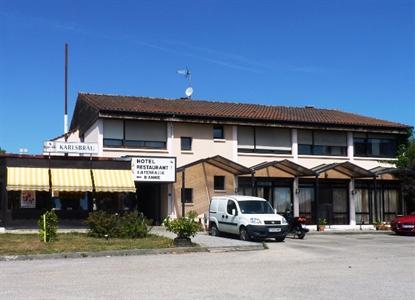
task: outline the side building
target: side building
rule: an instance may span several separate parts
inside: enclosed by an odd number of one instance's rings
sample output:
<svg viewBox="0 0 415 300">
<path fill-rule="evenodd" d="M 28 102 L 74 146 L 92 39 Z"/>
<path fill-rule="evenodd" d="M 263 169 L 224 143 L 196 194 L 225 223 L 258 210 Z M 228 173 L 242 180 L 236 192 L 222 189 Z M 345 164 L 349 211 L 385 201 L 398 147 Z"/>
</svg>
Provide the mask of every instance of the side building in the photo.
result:
<svg viewBox="0 0 415 300">
<path fill-rule="evenodd" d="M 157 223 L 167 216 L 180 216 L 184 212 L 193 210 L 202 215 L 207 213 L 211 196 L 227 194 L 257 195 L 266 199 L 280 212 L 291 210 L 296 215 L 305 215 L 309 224 L 315 224 L 324 217 L 331 226 L 349 227 L 372 224 L 377 221 L 390 221 L 395 215 L 404 213 L 407 208 L 401 195 L 400 184 L 393 161 L 398 145 L 406 141 L 410 126 L 340 111 L 307 107 L 287 107 L 252 104 L 178 99 L 168 99 L 79 93 L 69 133 L 54 140 L 71 142 L 98 143 L 98 158 L 130 160 L 143 159 L 174 159 L 176 163 L 175 178 L 169 182 L 157 179 L 136 181 L 136 196 L 143 212 Z"/>
</svg>

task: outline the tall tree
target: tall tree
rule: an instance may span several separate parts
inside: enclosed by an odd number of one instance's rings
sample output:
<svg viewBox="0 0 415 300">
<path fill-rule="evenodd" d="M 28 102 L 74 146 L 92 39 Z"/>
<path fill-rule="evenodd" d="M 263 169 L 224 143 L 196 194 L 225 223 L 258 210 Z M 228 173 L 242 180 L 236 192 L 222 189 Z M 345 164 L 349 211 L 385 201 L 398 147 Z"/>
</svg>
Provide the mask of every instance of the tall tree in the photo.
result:
<svg viewBox="0 0 415 300">
<path fill-rule="evenodd" d="M 396 165 L 400 170 L 400 177 L 402 184 L 402 191 L 405 202 L 407 206 L 407 213 L 415 212 L 415 139 L 413 133 L 411 132 L 407 143 L 401 146 L 398 152 L 397 157 Z"/>
<path fill-rule="evenodd" d="M 2 154 L 6 153 L 6 150 L 5 150 L 0 147 L 0 154 Z"/>
</svg>

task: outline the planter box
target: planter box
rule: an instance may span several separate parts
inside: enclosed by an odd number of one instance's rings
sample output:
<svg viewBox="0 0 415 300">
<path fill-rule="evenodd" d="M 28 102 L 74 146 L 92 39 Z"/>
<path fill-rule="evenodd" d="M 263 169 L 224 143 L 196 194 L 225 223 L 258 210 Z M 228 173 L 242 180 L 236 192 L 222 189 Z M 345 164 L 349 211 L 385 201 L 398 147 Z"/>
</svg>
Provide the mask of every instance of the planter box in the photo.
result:
<svg viewBox="0 0 415 300">
<path fill-rule="evenodd" d="M 191 247 L 193 246 L 190 238 L 175 238 L 174 241 L 174 245 L 177 247 Z"/>
</svg>

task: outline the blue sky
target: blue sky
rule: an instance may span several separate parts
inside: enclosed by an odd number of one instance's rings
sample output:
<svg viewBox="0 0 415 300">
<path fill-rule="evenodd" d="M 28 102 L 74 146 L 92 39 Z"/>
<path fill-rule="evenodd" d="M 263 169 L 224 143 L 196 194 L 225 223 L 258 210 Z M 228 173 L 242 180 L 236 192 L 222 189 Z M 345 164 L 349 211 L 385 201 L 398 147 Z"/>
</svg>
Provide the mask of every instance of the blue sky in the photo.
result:
<svg viewBox="0 0 415 300">
<path fill-rule="evenodd" d="M 317 107 L 338 109 L 415 126 L 415 25 L 415 0 L 334 0 L 224 1 L 218 0 L 166 1 L 14 1 L 0 0 L 0 146 L 10 152 L 17 152 L 23 147 L 33 154 L 41 152 L 43 141 L 61 134 L 63 130 L 64 68 L 64 42 L 69 43 L 69 118 L 71 118 L 78 91 L 115 94 L 176 98 L 183 96 L 187 82 L 175 71 L 188 66 L 193 74 L 194 99 L 218 100 L 292 106 L 313 105 Z"/>
</svg>

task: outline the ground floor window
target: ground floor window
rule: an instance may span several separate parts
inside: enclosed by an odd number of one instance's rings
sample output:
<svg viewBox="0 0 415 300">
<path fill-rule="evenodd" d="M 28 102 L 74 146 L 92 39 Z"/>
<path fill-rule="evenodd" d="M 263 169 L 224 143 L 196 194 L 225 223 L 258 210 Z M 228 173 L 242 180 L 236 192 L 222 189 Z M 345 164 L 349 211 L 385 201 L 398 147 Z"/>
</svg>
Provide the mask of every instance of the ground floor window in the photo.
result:
<svg viewBox="0 0 415 300">
<path fill-rule="evenodd" d="M 370 200 L 370 193 L 368 189 L 356 189 L 356 192 L 354 196 L 355 203 L 356 223 L 357 224 L 367 224 L 371 223 L 370 220 L 370 206 L 369 208 Z"/>
<path fill-rule="evenodd" d="M 313 211 L 315 194 L 314 187 L 301 187 L 300 185 L 299 194 L 299 215 L 305 217 L 306 219 L 306 224 L 315 224 Z"/>
<path fill-rule="evenodd" d="M 387 189 L 383 191 L 383 200 L 384 220 L 386 222 L 390 222 L 395 218 L 398 213 L 399 201 L 399 195 L 397 190 L 389 189 Z"/>
<path fill-rule="evenodd" d="M 283 213 L 287 211 L 292 211 L 292 209 L 291 188 L 287 187 L 276 187 L 274 188 L 273 189 L 273 207 L 278 210 L 276 211 L 279 213 Z"/>
</svg>

